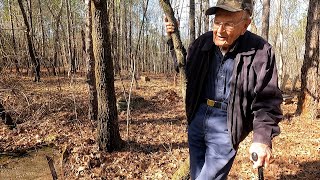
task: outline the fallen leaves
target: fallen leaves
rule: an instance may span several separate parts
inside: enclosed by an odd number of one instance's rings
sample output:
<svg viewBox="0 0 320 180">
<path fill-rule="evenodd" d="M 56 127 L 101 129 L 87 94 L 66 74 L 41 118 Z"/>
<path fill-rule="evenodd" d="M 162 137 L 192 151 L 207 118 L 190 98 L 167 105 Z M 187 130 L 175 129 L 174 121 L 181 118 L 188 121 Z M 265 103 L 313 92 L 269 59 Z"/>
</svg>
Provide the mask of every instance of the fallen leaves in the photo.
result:
<svg viewBox="0 0 320 180">
<path fill-rule="evenodd" d="M 141 82 L 139 89 L 134 89 L 129 127 L 129 137 L 126 136 L 127 125 L 125 112 L 119 115 L 119 123 L 122 139 L 126 141 L 126 147 L 118 152 L 107 153 L 99 151 L 95 140 L 96 136 L 96 123 L 87 119 L 87 89 L 84 79 L 79 78 L 70 86 L 69 78 L 43 78 L 43 82 L 36 84 L 25 79 L 5 79 L 8 83 L 0 89 L 9 89 L 13 87 L 17 89 L 14 94 L 10 91 L 4 91 L 0 93 L 0 98 L 5 100 L 5 104 L 13 109 L 15 113 L 13 117 L 21 122 L 15 130 L 11 131 L 0 122 L 0 152 L 6 152 L 21 149 L 39 148 L 47 144 L 53 144 L 60 149 L 60 158 L 55 157 L 55 161 L 64 161 L 63 178 L 68 179 L 170 179 L 174 173 L 188 157 L 188 151 L 186 127 L 186 122 L 179 87 L 173 86 L 173 79 L 165 79 L 159 76 L 151 76 L 152 81 L 145 83 Z M 280 123 L 282 133 L 273 140 L 273 162 L 269 168 L 264 170 L 266 179 L 315 179 L 319 177 L 320 161 L 320 121 L 290 116 Z M 256 179 L 256 171 L 252 169 L 252 165 L 248 157 L 248 148 L 251 143 L 251 135 L 241 143 L 235 162 L 228 179 Z M 284 114 L 294 113 L 296 104 L 282 105 Z M 121 83 L 116 81 L 116 89 L 118 96 L 123 95 Z M 127 90 L 130 85 L 130 81 L 125 79 L 124 85 Z"/>
</svg>

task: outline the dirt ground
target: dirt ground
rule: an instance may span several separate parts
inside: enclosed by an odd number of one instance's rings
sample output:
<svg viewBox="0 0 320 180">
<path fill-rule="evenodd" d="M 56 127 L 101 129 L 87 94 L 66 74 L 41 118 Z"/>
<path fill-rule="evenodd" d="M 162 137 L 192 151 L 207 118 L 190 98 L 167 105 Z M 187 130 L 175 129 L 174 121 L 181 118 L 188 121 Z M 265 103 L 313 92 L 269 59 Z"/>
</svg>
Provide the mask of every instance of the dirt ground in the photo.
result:
<svg viewBox="0 0 320 180">
<path fill-rule="evenodd" d="M 127 142 L 126 147 L 120 151 L 111 153 L 99 152 L 96 143 L 96 122 L 92 122 L 87 119 L 87 99 L 88 93 L 84 77 L 74 77 L 70 78 L 62 77 L 43 78 L 40 83 L 33 83 L 32 78 L 24 77 L 6 76 L 0 75 L 0 101 L 18 124 L 17 129 L 11 130 L 0 121 L 0 180 L 9 175 L 5 173 L 9 168 L 14 171 L 15 167 L 27 157 L 33 157 L 31 154 L 45 148 L 50 147 L 59 153 L 51 153 L 47 155 L 52 157 L 58 174 L 58 178 L 67 179 L 171 179 L 173 174 L 188 156 L 187 133 L 182 100 L 178 86 L 174 85 L 173 77 L 162 75 L 149 75 L 151 80 L 146 82 L 139 80 L 138 87 L 133 86 L 133 91 L 130 115 L 127 122 L 127 111 L 119 111 L 119 122 L 121 138 Z M 282 105 L 285 118 L 280 124 L 282 132 L 273 142 L 273 161 L 270 167 L 264 170 L 266 179 L 320 179 L 320 119 L 313 120 L 289 115 L 295 112 L 296 104 L 296 94 L 291 94 L 295 97 L 293 103 Z M 257 172 L 253 169 L 248 157 L 248 151 L 251 141 L 250 136 L 242 142 L 228 179 L 257 179 Z M 130 78 L 121 81 L 116 79 L 116 92 L 118 99 L 123 95 L 123 89 L 130 90 Z M 23 169 L 16 168 L 16 174 L 28 172 L 28 165 Z M 40 177 L 34 171 L 34 179 L 50 179 L 49 175 Z M 19 179 L 17 174 L 8 179 Z M 46 166 L 42 161 L 40 166 Z M 44 156 L 42 152 L 39 156 Z"/>
</svg>

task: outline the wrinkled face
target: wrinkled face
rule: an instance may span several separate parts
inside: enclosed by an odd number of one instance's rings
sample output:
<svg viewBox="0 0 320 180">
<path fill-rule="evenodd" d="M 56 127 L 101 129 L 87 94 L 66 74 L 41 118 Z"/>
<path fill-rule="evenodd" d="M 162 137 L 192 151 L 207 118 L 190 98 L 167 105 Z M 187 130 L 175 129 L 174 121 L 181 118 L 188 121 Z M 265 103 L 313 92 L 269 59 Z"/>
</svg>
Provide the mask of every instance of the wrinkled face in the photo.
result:
<svg viewBox="0 0 320 180">
<path fill-rule="evenodd" d="M 228 50 L 233 43 L 237 40 L 239 36 L 244 34 L 245 33 L 248 26 L 251 22 L 251 20 L 247 15 L 245 11 L 235 12 L 230 12 L 225 10 L 219 9 L 217 9 L 213 25 L 213 40 L 216 45 L 225 50 Z"/>
</svg>

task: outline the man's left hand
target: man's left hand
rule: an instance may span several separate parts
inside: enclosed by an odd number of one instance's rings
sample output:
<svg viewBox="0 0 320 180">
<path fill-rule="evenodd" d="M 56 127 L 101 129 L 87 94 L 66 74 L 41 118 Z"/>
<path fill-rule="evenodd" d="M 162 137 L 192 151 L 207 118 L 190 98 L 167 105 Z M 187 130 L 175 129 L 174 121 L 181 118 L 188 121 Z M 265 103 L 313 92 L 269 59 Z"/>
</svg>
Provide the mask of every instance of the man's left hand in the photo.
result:
<svg viewBox="0 0 320 180">
<path fill-rule="evenodd" d="M 268 167 L 270 163 L 270 159 L 272 155 L 271 149 L 268 145 L 260 143 L 252 143 L 252 144 L 249 150 L 250 156 L 250 160 L 254 162 L 253 166 L 253 168 L 256 168 L 264 166 L 264 167 Z M 258 157 L 258 159 L 257 161 L 253 161 L 253 160 L 251 156 L 253 152 L 257 153 Z"/>
</svg>

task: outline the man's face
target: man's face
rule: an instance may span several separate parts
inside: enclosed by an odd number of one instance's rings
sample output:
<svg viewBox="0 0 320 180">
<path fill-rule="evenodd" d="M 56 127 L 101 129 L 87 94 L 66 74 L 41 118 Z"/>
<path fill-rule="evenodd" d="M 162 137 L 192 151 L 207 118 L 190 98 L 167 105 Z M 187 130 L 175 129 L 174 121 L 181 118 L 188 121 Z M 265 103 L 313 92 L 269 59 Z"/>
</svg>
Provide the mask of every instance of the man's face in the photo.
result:
<svg viewBox="0 0 320 180">
<path fill-rule="evenodd" d="M 248 26 L 251 22 L 250 18 L 245 18 L 247 17 L 244 11 L 236 12 L 231 12 L 220 9 L 218 9 L 216 13 L 213 25 L 213 40 L 216 45 L 225 50 L 228 50 L 233 43 L 237 40 L 239 36 L 244 34 Z"/>
</svg>

